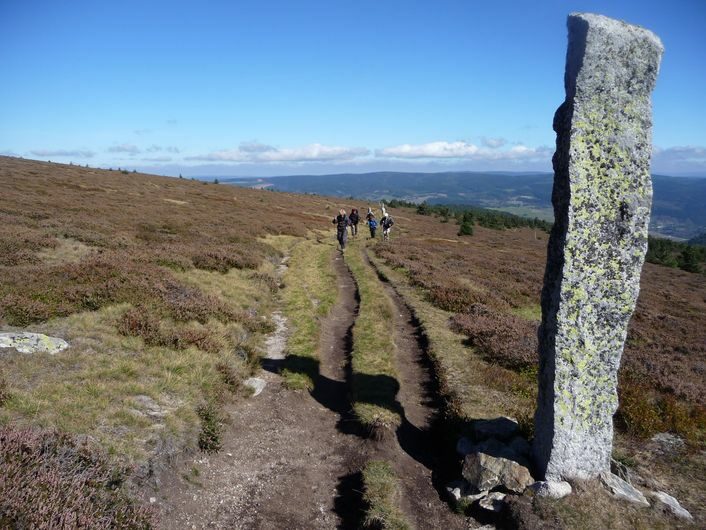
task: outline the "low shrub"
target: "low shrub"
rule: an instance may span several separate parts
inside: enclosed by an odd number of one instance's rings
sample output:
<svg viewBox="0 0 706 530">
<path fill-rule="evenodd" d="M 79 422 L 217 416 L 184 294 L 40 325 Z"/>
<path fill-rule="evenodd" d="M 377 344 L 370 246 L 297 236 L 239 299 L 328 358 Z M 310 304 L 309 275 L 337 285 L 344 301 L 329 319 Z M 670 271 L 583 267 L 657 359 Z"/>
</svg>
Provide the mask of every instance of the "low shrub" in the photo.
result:
<svg viewBox="0 0 706 530">
<path fill-rule="evenodd" d="M 13 428 L 5 426 L 0 429 L 0 527 L 44 529 L 63 528 L 88 528 L 97 529 L 120 528 L 142 529 L 151 528 L 154 516 L 149 509 L 140 506 L 124 492 L 123 484 L 129 470 L 112 466 L 104 454 L 87 442 L 80 442 L 67 434 L 51 431 Z"/>
<path fill-rule="evenodd" d="M 216 404 L 210 401 L 197 409 L 197 413 L 201 421 L 201 430 L 198 440 L 198 446 L 201 451 L 208 453 L 217 452 L 222 447 L 221 436 L 223 427 L 220 414 Z"/>
<path fill-rule="evenodd" d="M 452 328 L 468 336 L 470 342 L 487 361 L 497 363 L 507 368 L 518 370 L 537 366 L 537 351 L 538 345 L 536 323 L 524 319 L 513 315 L 499 313 L 480 304 L 474 304 L 467 313 L 457 314 L 451 319 Z"/>
<path fill-rule="evenodd" d="M 2 407 L 7 401 L 9 397 L 9 392 L 7 382 L 2 372 L 0 372 L 0 407 Z"/>
<path fill-rule="evenodd" d="M 12 326 L 25 327 L 35 323 L 47 320 L 51 314 L 49 306 L 45 303 L 22 296 L 13 294 L 9 294 L 0 299 L 0 314 L 7 323 Z"/>
</svg>

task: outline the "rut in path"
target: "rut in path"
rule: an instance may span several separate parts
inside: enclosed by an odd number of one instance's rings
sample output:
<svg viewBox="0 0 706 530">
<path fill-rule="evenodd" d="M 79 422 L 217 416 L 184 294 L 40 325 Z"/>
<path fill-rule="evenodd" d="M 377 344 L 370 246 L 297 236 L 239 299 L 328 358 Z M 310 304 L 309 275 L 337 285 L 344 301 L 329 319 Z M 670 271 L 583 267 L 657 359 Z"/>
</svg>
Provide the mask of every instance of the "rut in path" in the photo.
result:
<svg viewBox="0 0 706 530">
<path fill-rule="evenodd" d="M 394 466 L 401 483 L 401 508 L 411 522 L 419 529 L 454 528 L 467 528 L 466 518 L 454 513 L 442 497 L 444 486 L 449 478 L 445 473 L 453 459 L 445 456 L 441 441 L 435 434 L 434 424 L 442 410 L 435 378 L 425 348 L 425 342 L 418 323 L 410 309 L 388 281 L 380 281 L 393 304 L 394 339 L 396 350 L 395 362 L 400 386 L 397 399 L 403 410 L 403 421 L 396 433 L 396 439 L 385 456 Z M 367 266 L 374 268 L 365 249 L 362 255 Z"/>
<path fill-rule="evenodd" d="M 367 451 L 365 442 L 358 435 L 351 417 L 346 376 L 351 342 L 350 333 L 358 308 L 356 288 L 351 275 L 340 256 L 334 256 L 331 262 L 337 273 L 338 299 L 322 328 L 320 375 L 312 394 L 285 389 L 277 372 L 282 362 L 272 358 L 265 363 L 266 371 L 261 375 L 268 384 L 260 395 L 229 407 L 230 423 L 222 435 L 223 447 L 217 454 L 192 456 L 174 466 L 178 471 L 165 472 L 158 478 L 159 488 L 144 495 L 153 498 L 159 511 L 161 528 L 315 529 L 356 528 L 360 520 L 360 470 Z"/>
</svg>

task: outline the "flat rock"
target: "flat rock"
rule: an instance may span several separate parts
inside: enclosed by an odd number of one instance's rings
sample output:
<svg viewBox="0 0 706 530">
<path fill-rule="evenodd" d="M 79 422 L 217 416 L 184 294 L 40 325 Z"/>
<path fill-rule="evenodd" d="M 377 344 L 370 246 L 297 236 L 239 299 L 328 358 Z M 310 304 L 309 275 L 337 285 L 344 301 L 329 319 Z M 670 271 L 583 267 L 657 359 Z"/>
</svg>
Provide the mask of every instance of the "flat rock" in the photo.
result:
<svg viewBox="0 0 706 530">
<path fill-rule="evenodd" d="M 475 439 L 480 441 L 492 438 L 499 440 L 509 440 L 519 432 L 519 425 L 514 419 L 507 417 L 500 417 L 498 418 L 483 420 L 478 420 L 473 423 L 473 432 Z"/>
<path fill-rule="evenodd" d="M 650 505 L 646 498 L 641 492 L 624 480 L 610 472 L 604 472 L 600 474 L 600 480 L 612 494 L 616 497 L 642 506 L 649 507 Z"/>
<path fill-rule="evenodd" d="M 479 501 L 479 506 L 487 510 L 494 512 L 499 512 L 502 508 L 503 504 L 506 494 L 498 492 L 491 492 L 486 496 Z"/>
<path fill-rule="evenodd" d="M 472 487 L 479 491 L 491 490 L 497 487 L 502 486 L 514 492 L 521 493 L 529 486 L 535 482 L 526 467 L 510 459 L 492 456 L 485 453 L 477 452 L 465 456 L 462 474 Z"/>
<path fill-rule="evenodd" d="M 677 499 L 666 493 L 661 491 L 651 492 L 651 496 L 658 501 L 658 503 L 662 505 L 671 513 L 676 517 L 688 520 L 693 520 L 693 517 L 690 512 L 681 506 Z"/>
<path fill-rule="evenodd" d="M 571 494 L 572 488 L 568 482 L 564 481 L 538 481 L 530 486 L 537 496 L 555 499 L 560 499 Z"/>
<path fill-rule="evenodd" d="M 69 345 L 65 340 L 37 333 L 23 332 L 5 332 L 0 334 L 0 348 L 14 348 L 19 352 L 24 354 L 45 353 L 53 355 L 66 349 Z"/>
<path fill-rule="evenodd" d="M 668 454 L 680 451 L 685 447 L 685 443 L 683 439 L 671 433 L 664 432 L 655 434 L 650 440 L 659 452 Z"/>
<path fill-rule="evenodd" d="M 259 395 L 264 389 L 266 385 L 266 381 L 260 378 L 252 377 L 245 380 L 244 383 L 245 385 L 253 390 L 252 397 Z"/>
</svg>

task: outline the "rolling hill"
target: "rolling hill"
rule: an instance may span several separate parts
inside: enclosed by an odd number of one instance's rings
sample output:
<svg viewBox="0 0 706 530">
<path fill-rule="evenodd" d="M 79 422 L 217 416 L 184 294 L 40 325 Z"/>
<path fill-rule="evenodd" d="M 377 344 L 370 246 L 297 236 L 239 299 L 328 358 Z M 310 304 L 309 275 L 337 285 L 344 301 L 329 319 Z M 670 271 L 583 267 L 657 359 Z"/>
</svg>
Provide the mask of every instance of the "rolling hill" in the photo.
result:
<svg viewBox="0 0 706 530">
<path fill-rule="evenodd" d="M 389 172 L 359 174 L 299 175 L 252 179 L 235 178 L 221 180 L 229 184 L 291 192 L 346 197 L 357 197 L 373 201 L 396 198 L 414 202 L 423 202 L 449 204 L 466 204 L 503 210 L 511 213 L 552 220 L 551 193 L 553 175 L 548 173 L 476 172 L 411 173 Z M 706 230 L 706 211 L 701 207 L 706 201 L 706 179 L 693 177 L 673 177 L 653 174 L 654 197 L 651 228 L 652 234 L 681 239 L 689 239 Z"/>
</svg>

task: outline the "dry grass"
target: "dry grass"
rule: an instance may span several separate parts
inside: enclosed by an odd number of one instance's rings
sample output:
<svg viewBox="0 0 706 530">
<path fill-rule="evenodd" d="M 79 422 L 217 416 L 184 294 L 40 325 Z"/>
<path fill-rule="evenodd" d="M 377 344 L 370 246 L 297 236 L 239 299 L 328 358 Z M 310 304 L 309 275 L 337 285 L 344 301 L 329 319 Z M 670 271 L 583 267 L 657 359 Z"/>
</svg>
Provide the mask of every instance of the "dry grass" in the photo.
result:
<svg viewBox="0 0 706 530">
<path fill-rule="evenodd" d="M 392 336 L 393 324 L 392 304 L 375 272 L 363 262 L 360 245 L 352 243 L 345 254 L 345 260 L 351 271 L 356 282 L 360 298 L 359 313 L 353 328 L 352 367 L 351 381 L 353 410 L 359 421 L 375 435 L 380 435 L 387 431 L 396 429 L 401 422 L 400 406 L 396 399 L 399 386 L 395 364 L 395 348 Z"/>
<path fill-rule="evenodd" d="M 389 280 L 411 308 L 421 325 L 422 331 L 428 342 L 428 351 L 440 383 L 440 390 L 446 402 L 446 409 L 454 421 L 463 422 L 481 418 L 493 418 L 503 415 L 512 415 L 526 422 L 533 412 L 536 384 L 531 375 L 519 374 L 485 361 L 473 348 L 468 346 L 466 337 L 453 331 L 449 325 L 453 313 L 435 307 L 428 302 L 420 291 L 411 285 L 408 275 L 402 270 L 393 269 L 371 254 L 370 259 L 380 273 Z"/>
<path fill-rule="evenodd" d="M 143 464 L 149 459 L 165 457 L 189 447 L 211 450 L 218 448 L 221 404 L 241 389 L 241 382 L 258 364 L 258 352 L 265 334 L 273 329 L 268 317 L 274 305 L 279 285 L 272 274 L 281 252 L 264 240 L 269 235 L 304 236 L 308 227 L 327 226 L 316 215 L 305 213 L 325 210 L 330 204 L 326 200 L 212 185 L 176 179 L 89 169 L 0 157 L 0 186 L 3 191 L 3 205 L 0 209 L 0 325 L 3 330 L 23 328 L 66 338 L 71 348 L 55 356 L 19 354 L 3 350 L 0 380 L 0 426 L 55 428 L 72 435 L 86 435 L 106 449 L 112 462 Z"/>
</svg>

